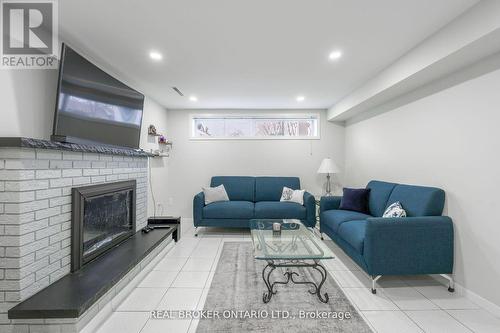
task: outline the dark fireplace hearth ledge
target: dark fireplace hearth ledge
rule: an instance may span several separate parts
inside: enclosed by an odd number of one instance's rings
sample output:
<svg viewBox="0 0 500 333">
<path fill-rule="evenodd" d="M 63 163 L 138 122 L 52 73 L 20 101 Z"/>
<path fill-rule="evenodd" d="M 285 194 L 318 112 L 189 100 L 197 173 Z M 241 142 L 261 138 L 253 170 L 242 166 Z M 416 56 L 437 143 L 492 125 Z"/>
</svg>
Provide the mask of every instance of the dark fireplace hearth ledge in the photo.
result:
<svg viewBox="0 0 500 333">
<path fill-rule="evenodd" d="M 64 143 L 40 139 L 21 137 L 0 137 L 0 148 L 23 148 L 46 149 L 60 150 L 80 152 L 97 153 L 113 155 L 118 155 L 134 157 L 150 157 L 154 155 L 147 152 L 140 150 L 107 146 L 92 145 L 80 144 Z"/>
<path fill-rule="evenodd" d="M 74 273 L 69 274 L 10 309 L 8 313 L 8 319 L 63 319 L 70 318 L 77 319 L 85 315 L 85 311 L 89 309 L 96 303 L 125 276 L 136 267 L 154 250 L 161 245 L 166 245 L 167 238 L 177 229 L 175 227 L 168 229 L 157 229 L 149 233 L 138 232 L 127 240 Z"/>
</svg>

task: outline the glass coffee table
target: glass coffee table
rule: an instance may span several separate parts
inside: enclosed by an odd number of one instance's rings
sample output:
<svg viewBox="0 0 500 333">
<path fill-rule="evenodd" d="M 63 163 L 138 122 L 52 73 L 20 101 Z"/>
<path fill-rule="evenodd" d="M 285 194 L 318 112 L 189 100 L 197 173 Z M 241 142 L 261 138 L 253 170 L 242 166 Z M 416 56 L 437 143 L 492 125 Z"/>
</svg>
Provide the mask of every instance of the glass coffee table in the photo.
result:
<svg viewBox="0 0 500 333">
<path fill-rule="evenodd" d="M 298 220 L 268 219 L 254 219 L 250 221 L 251 234 L 254 248 L 254 259 L 267 261 L 267 263 L 262 272 L 262 276 L 268 291 L 263 293 L 263 299 L 264 303 L 268 303 L 276 292 L 275 285 L 280 284 L 287 284 L 290 282 L 297 284 L 310 285 L 309 293 L 316 294 L 319 300 L 324 303 L 328 303 L 329 297 L 327 293 L 322 294 L 321 289 L 327 277 L 327 270 L 321 265 L 320 260 L 329 259 L 333 259 L 335 254 L 313 233 L 312 229 L 308 228 Z M 321 276 L 321 280 L 318 284 L 314 281 L 303 281 L 295 279 L 300 275 L 292 268 L 302 268 L 309 268 L 313 271 L 317 271 Z M 286 268 L 284 280 L 271 282 L 271 274 L 277 267 L 282 267 Z M 273 225 L 278 222 L 281 227 L 279 232 L 273 230 Z"/>
</svg>

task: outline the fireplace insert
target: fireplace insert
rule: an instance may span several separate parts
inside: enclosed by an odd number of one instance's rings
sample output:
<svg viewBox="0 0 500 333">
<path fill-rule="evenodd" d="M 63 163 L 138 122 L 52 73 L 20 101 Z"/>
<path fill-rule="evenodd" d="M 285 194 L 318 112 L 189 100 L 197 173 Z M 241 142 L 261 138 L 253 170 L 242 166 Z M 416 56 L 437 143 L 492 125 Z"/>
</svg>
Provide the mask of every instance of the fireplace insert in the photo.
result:
<svg viewBox="0 0 500 333">
<path fill-rule="evenodd" d="M 136 180 L 87 186 L 72 189 L 72 252 L 71 271 L 75 272 L 87 263 L 124 241 L 135 233 L 136 225 Z"/>
</svg>

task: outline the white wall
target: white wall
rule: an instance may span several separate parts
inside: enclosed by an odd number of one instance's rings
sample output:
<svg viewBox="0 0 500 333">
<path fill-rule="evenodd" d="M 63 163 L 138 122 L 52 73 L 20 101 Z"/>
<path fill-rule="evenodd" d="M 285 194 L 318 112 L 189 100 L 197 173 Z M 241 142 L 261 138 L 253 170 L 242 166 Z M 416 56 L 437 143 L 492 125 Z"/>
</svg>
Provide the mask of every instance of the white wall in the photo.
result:
<svg viewBox="0 0 500 333">
<path fill-rule="evenodd" d="M 226 114 L 251 114 L 267 111 L 243 110 L 224 110 L 220 111 L 208 110 L 168 110 L 168 136 L 173 142 L 172 157 L 168 160 L 169 168 L 169 196 L 171 200 L 169 207 L 169 214 L 179 215 L 183 217 L 192 217 L 192 204 L 193 196 L 200 191 L 202 186 L 209 186 L 211 176 L 222 175 L 245 175 L 296 176 L 300 177 L 302 187 L 312 193 L 321 193 L 325 177 L 316 173 L 322 159 L 326 157 L 332 157 L 343 169 L 344 151 L 344 127 L 326 121 L 326 111 L 312 111 L 321 113 L 321 140 L 224 140 L 198 141 L 189 139 L 189 123 L 190 115 L 195 113 Z M 303 113 L 312 110 L 273 110 L 266 112 Z"/>
<path fill-rule="evenodd" d="M 497 286 L 500 279 L 500 219 L 497 212 L 500 177 L 500 132 L 498 128 L 500 121 L 500 69 L 488 74 L 416 101 L 384 114 L 346 127 L 346 184 L 353 186 L 363 186 L 371 179 L 436 186 L 443 188 L 447 195 L 445 213 L 452 217 L 455 225 L 455 277 L 458 283 L 473 292 L 495 303 L 500 306 L 500 290 Z"/>
<path fill-rule="evenodd" d="M 0 137 L 17 137 L 21 136 L 49 140 L 52 131 L 57 84 L 57 70 L 0 70 Z M 150 98 L 146 97 L 144 107 L 143 122 L 140 147 L 146 150 L 157 148 L 157 144 L 149 142 L 153 139 L 147 137 L 147 128 L 151 123 L 155 124 L 158 130 L 165 131 L 167 124 L 167 113 L 165 109 Z M 154 187 L 157 197 L 164 197 L 164 186 L 159 186 L 166 183 L 167 170 L 163 160 L 155 158 L 151 163 L 153 177 L 155 181 Z M 149 196 L 148 205 L 148 213 L 152 216 L 153 208 L 152 200 Z M 161 202 L 161 198 L 156 200 Z"/>
<path fill-rule="evenodd" d="M 44 139 L 49 139 L 52 132 L 52 128 L 55 106 L 57 79 L 57 70 L 0 70 L 0 137 L 13 136 L 20 136 Z"/>
<path fill-rule="evenodd" d="M 165 209 L 167 205 L 167 185 L 168 179 L 167 158 L 149 158 L 150 176 L 151 181 L 148 191 L 148 216 L 155 216 L 154 207 L 156 202 L 156 215 L 162 215 L 162 208 Z M 158 137 L 148 135 L 148 127 L 152 124 L 156 127 L 157 133 L 164 134 L 167 130 L 167 110 L 151 99 L 146 98 L 144 106 L 144 111 L 142 123 L 140 146 L 143 150 L 149 151 L 159 149 Z M 151 189 L 153 192 L 155 201 L 153 203 Z"/>
</svg>

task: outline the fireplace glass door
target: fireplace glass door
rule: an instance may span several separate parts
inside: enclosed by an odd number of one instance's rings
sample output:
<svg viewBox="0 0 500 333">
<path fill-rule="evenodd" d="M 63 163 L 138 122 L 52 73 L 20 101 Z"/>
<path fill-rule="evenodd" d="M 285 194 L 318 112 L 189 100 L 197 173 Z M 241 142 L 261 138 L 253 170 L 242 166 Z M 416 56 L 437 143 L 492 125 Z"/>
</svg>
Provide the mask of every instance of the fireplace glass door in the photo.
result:
<svg viewBox="0 0 500 333">
<path fill-rule="evenodd" d="M 117 182 L 86 186 L 72 189 L 72 258 L 71 262 L 72 272 L 77 271 L 90 261 L 98 257 L 135 234 L 136 224 L 136 180 Z"/>
<path fill-rule="evenodd" d="M 84 217 L 83 226 L 83 257 L 85 258 L 106 247 L 110 244 L 122 237 L 127 237 L 133 227 L 132 214 L 131 208 L 132 204 L 133 194 L 131 190 L 124 191 L 85 199 Z"/>
</svg>

